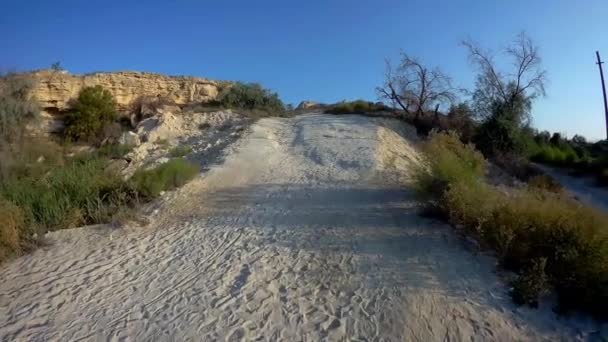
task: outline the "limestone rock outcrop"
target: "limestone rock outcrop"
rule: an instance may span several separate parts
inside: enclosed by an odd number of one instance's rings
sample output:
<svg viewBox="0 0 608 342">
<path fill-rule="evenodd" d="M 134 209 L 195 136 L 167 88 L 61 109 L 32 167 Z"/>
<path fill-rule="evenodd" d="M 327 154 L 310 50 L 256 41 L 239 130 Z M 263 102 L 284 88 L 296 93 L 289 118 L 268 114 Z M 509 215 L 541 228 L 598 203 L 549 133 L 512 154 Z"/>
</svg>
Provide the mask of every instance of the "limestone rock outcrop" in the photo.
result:
<svg viewBox="0 0 608 342">
<path fill-rule="evenodd" d="M 297 109 L 308 109 L 312 108 L 317 107 L 321 104 L 320 103 L 313 101 L 305 100 L 301 102 L 300 103 L 296 108 Z"/>
<path fill-rule="evenodd" d="M 210 80 L 205 78 L 189 76 L 169 76 L 155 73 L 131 71 L 109 72 L 100 72 L 85 74 L 72 74 L 68 72 L 44 69 L 31 72 L 37 84 L 32 92 L 46 112 L 60 112 L 69 108 L 70 101 L 78 96 L 79 91 L 84 87 L 100 85 L 112 93 L 117 103 L 119 110 L 127 110 L 134 101 L 143 96 L 152 97 L 164 97 L 179 105 L 195 102 L 205 102 L 215 99 L 222 87 L 229 85 L 230 82 Z"/>
<path fill-rule="evenodd" d="M 327 108 L 326 104 L 308 100 L 307 100 L 300 102 L 300 104 L 295 108 L 296 113 L 318 112 L 322 112 Z"/>
</svg>

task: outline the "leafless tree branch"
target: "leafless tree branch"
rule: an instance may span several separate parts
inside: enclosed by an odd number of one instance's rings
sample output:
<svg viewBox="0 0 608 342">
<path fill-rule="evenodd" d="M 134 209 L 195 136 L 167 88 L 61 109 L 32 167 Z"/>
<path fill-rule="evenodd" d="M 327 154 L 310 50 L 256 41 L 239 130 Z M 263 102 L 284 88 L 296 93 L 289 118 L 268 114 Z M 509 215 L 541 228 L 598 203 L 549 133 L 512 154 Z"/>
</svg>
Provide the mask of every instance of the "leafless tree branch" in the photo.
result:
<svg viewBox="0 0 608 342">
<path fill-rule="evenodd" d="M 386 61 L 387 69 L 385 76 L 385 82 L 383 86 L 376 89 L 381 99 L 388 100 L 399 105 L 406 114 L 414 113 L 418 117 L 427 111 L 438 105 L 446 104 L 450 104 L 456 99 L 455 90 L 451 84 L 451 79 L 439 69 L 429 69 L 416 59 L 406 54 L 402 54 L 400 60 L 399 66 L 395 69 L 392 68 L 390 61 Z"/>
<path fill-rule="evenodd" d="M 468 49 L 470 62 L 478 66 L 480 73 L 477 80 L 476 89 L 473 95 L 476 106 L 481 115 L 487 115 L 492 104 L 497 100 L 513 108 L 523 98 L 528 100 L 545 95 L 545 84 L 547 80 L 547 73 L 542 68 L 542 62 L 538 49 L 523 31 L 516 38 L 504 51 L 505 55 L 512 59 L 514 70 L 509 73 L 501 73 L 494 62 L 492 52 L 482 50 L 477 44 L 470 40 L 461 43 Z"/>
</svg>

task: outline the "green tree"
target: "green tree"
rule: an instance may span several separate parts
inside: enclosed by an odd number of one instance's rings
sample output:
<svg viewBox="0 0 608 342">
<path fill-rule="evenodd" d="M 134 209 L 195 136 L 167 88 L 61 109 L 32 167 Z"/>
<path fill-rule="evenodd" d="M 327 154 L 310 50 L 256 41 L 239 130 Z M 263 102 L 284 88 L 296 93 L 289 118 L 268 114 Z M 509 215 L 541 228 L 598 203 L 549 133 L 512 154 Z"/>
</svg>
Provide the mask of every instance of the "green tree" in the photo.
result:
<svg viewBox="0 0 608 342">
<path fill-rule="evenodd" d="M 478 147 L 487 155 L 491 156 L 498 152 L 502 154 L 506 153 L 523 152 L 523 143 L 524 139 L 522 129 L 529 126 L 531 120 L 530 115 L 533 99 L 545 95 L 546 71 L 543 69 L 538 49 L 524 33 L 520 33 L 516 39 L 504 52 L 506 56 L 512 60 L 515 70 L 500 71 L 494 62 L 491 52 L 482 50 L 474 43 L 469 41 L 462 43 L 468 48 L 470 60 L 478 67 L 479 71 L 473 96 L 473 101 L 476 114 L 482 121 L 477 140 Z"/>
<path fill-rule="evenodd" d="M 550 132 L 546 131 L 542 131 L 535 136 L 535 140 L 536 142 L 541 144 L 545 144 L 549 143 L 551 136 Z"/>
<path fill-rule="evenodd" d="M 426 66 L 419 60 L 409 55 L 402 53 L 400 57 L 399 65 L 394 69 L 388 59 L 386 63 L 385 79 L 384 84 L 376 89 L 380 99 L 399 106 L 408 117 L 414 115 L 416 120 L 420 119 L 426 112 L 433 110 L 437 111 L 440 106 L 452 104 L 456 99 L 455 91 L 450 78 L 438 68 L 430 68 Z"/>
<path fill-rule="evenodd" d="M 475 142 L 478 148 L 487 156 L 494 156 L 498 154 L 513 153 L 521 153 L 525 151 L 526 145 L 522 128 L 517 120 L 513 120 L 515 116 L 519 115 L 519 112 L 514 113 L 512 107 L 502 102 L 495 102 L 492 111 L 493 114 L 483 121 L 475 138 Z"/>
<path fill-rule="evenodd" d="M 117 113 L 115 101 L 111 93 L 100 86 L 86 87 L 81 90 L 78 97 L 66 115 L 65 120 L 65 127 L 64 134 L 71 139 L 76 140 L 90 139 L 95 137 L 101 132 L 105 125 L 109 124 L 115 121 L 117 117 Z"/>
<path fill-rule="evenodd" d="M 476 124 L 473 119 L 473 111 L 467 102 L 463 102 L 451 106 L 447 114 L 447 129 L 455 131 L 459 134 L 462 141 L 466 142 L 470 142 L 473 140 L 476 130 Z"/>
</svg>

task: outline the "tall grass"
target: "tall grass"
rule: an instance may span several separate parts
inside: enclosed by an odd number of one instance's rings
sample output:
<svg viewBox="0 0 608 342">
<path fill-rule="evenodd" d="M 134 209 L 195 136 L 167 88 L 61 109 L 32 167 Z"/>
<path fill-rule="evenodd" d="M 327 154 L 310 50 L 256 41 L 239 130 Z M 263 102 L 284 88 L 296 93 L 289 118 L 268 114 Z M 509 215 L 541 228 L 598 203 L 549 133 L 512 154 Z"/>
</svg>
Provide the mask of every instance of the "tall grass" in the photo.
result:
<svg viewBox="0 0 608 342">
<path fill-rule="evenodd" d="M 46 230 L 53 230 L 109 221 L 113 214 L 122 206 L 130 204 L 136 195 L 129 186 L 118 174 L 105 170 L 108 161 L 101 159 L 70 160 L 65 166 L 52 169 L 42 177 L 25 177 L 8 180 L 0 185 L 0 194 L 5 198 L 22 209 L 25 215 L 26 224 Z"/>
<path fill-rule="evenodd" d="M 86 156 L 81 155 L 67 159 L 60 155 L 53 157 L 55 150 L 42 149 L 49 159 L 24 158 L 21 162 L 15 162 L 9 167 L 4 167 L 4 176 L 0 177 L 0 262 L 10 256 L 19 254 L 25 246 L 30 246 L 47 231 L 76 227 L 84 225 L 111 222 L 115 216 L 134 206 L 141 200 L 146 200 L 158 196 L 161 191 L 173 189 L 184 184 L 199 172 L 199 168 L 180 158 L 174 159 L 151 170 L 140 170 L 129 180 L 124 180 L 121 175 L 108 166 L 110 160 L 108 156 L 122 153 L 123 149 L 120 146 Z M 23 152 L 32 151 L 32 156 L 36 156 L 34 147 L 26 147 Z"/>
<path fill-rule="evenodd" d="M 599 317 L 608 318 L 608 219 L 606 215 L 562 195 L 532 188 L 496 188 L 487 184 L 482 178 L 483 160 L 473 148 L 459 143 L 453 134 L 436 133 L 431 136 L 425 147 L 429 164 L 419 173 L 418 182 L 420 191 L 432 196 L 443 213 L 451 223 L 461 225 L 484 246 L 495 251 L 502 265 L 519 273 L 519 277 L 514 283 L 513 297 L 518 303 L 536 305 L 539 294 L 552 289 L 558 296 L 560 309 L 565 311 L 578 309 L 587 311 Z"/>
<path fill-rule="evenodd" d="M 150 198 L 157 197 L 163 191 L 173 189 L 183 185 L 196 176 L 200 172 L 199 167 L 180 158 L 176 158 L 171 160 L 152 169 L 148 170 L 143 169 L 139 170 L 133 175 L 132 180 L 135 188 L 142 196 Z"/>
</svg>

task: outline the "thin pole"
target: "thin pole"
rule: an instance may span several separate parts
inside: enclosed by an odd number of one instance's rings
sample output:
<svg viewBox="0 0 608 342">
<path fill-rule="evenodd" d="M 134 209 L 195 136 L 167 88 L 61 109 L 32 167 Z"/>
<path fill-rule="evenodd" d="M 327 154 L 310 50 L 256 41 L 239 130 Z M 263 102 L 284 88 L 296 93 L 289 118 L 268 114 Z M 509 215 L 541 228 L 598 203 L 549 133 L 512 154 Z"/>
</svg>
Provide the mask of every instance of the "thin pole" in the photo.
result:
<svg viewBox="0 0 608 342">
<path fill-rule="evenodd" d="M 596 51 L 597 61 L 598 67 L 599 65 L 600 74 L 602 85 L 604 104 L 606 123 L 606 128 L 607 140 L 608 138 L 608 102 L 606 93 L 606 89 L 604 79 L 602 65 L 604 63 L 600 58 L 599 51 Z"/>
</svg>

